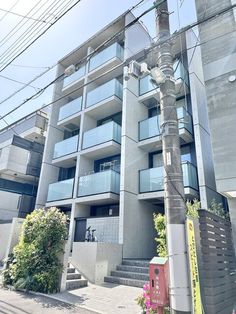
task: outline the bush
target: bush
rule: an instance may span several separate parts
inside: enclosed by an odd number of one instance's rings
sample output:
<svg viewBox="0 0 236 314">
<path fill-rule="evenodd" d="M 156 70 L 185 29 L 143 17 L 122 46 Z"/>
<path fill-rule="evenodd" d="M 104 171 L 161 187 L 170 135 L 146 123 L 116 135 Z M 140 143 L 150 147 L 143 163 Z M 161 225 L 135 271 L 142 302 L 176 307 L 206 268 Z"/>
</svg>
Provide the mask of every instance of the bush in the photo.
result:
<svg viewBox="0 0 236 314">
<path fill-rule="evenodd" d="M 27 216 L 24 222 L 22 231 L 18 245 L 14 248 L 13 253 L 9 258 L 7 262 L 6 269 L 3 274 L 4 282 L 6 284 L 14 285 L 17 288 L 47 293 L 57 292 L 59 289 L 59 279 L 63 269 L 63 265 L 60 261 L 60 257 L 63 252 L 64 244 L 68 234 L 67 223 L 67 216 L 55 208 L 51 208 L 47 210 L 43 209 L 34 210 L 34 212 Z"/>
<path fill-rule="evenodd" d="M 157 253 L 159 257 L 165 257 L 168 255 L 167 251 L 166 232 L 166 220 L 165 215 L 159 214 L 161 213 L 155 214 L 154 212 L 153 217 L 155 230 L 157 231 L 157 236 L 155 239 L 155 240 L 157 243 Z"/>
</svg>

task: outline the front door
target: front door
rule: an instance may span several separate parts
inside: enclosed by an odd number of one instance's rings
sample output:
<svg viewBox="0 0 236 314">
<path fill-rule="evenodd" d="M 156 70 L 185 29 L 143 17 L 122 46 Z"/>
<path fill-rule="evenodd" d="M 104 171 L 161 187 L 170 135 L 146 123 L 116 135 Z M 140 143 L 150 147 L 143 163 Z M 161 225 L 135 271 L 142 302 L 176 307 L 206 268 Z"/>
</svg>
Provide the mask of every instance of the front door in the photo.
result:
<svg viewBox="0 0 236 314">
<path fill-rule="evenodd" d="M 85 241 L 86 229 L 86 219 L 76 219 L 75 232 L 74 238 L 74 242 L 83 242 Z"/>
</svg>

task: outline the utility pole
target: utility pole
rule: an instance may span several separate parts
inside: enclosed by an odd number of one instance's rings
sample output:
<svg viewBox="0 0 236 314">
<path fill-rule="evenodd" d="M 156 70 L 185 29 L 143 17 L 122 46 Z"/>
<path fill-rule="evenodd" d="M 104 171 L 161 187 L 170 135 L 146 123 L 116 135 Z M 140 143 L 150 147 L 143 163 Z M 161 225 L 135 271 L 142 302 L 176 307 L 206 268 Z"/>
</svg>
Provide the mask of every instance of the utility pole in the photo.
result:
<svg viewBox="0 0 236 314">
<path fill-rule="evenodd" d="M 167 238 L 169 269 L 169 288 L 171 307 L 171 313 L 178 314 L 182 314 L 191 313 L 191 301 L 189 285 L 187 259 L 187 251 L 185 228 L 185 224 L 186 210 L 181 159 L 179 135 L 178 123 L 176 105 L 176 93 L 173 66 L 173 60 L 171 52 L 170 34 L 168 5 L 166 1 L 159 4 L 156 9 L 156 20 L 157 34 L 160 45 L 158 51 L 158 57 L 157 64 L 161 71 L 165 74 L 166 78 L 164 82 L 160 84 L 160 98 L 162 139 L 164 170 L 164 195 L 165 211 L 167 222 Z"/>
</svg>

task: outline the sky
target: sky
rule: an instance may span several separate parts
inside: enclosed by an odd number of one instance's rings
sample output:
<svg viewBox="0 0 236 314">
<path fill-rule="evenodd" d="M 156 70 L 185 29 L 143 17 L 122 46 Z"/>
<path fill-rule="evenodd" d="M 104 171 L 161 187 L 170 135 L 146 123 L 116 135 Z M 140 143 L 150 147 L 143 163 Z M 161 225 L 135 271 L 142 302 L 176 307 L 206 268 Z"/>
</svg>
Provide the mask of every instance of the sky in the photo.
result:
<svg viewBox="0 0 236 314">
<path fill-rule="evenodd" d="M 56 62 L 115 19 L 125 11 L 132 8 L 140 0 L 81 0 L 76 6 L 56 23 L 43 35 L 22 54 L 11 63 L 7 68 L 0 72 L 0 116 L 5 114 L 31 96 L 55 78 Z M 36 11 L 39 0 L 0 0 L 0 68 L 6 63 L 10 61 L 15 52 L 21 52 L 22 46 L 18 47 L 19 39 L 23 37 L 23 32 L 28 30 L 30 23 L 35 22 L 33 32 L 40 32 L 40 27 L 44 26 L 46 21 L 53 21 L 54 16 L 49 14 L 43 19 L 44 21 L 36 25 L 36 21 L 24 18 L 24 20 L 20 15 L 37 18 L 40 15 L 31 15 Z M 188 25 L 196 20 L 194 0 L 168 0 L 170 16 L 171 32 L 173 32 L 184 26 Z M 48 103 L 52 100 L 53 87 L 49 87 L 45 92 L 35 99 L 28 102 L 20 109 L 3 119 L 9 124 Z M 153 38 L 156 36 L 155 31 L 155 16 L 154 10 L 143 17 L 141 21 L 148 30 Z M 141 5 L 131 12 L 136 16 L 138 16 L 153 5 L 153 0 L 144 0 Z M 46 71 L 48 72 L 12 97 L 9 97 L 34 78 Z M 62 3 L 57 0 L 41 0 L 40 4 L 48 4 Z M 5 127 L 6 123 L 0 118 L 0 128 Z M 18 32 L 15 30 L 24 23 L 24 24 Z M 36 6 L 35 11 L 28 12 Z M 9 10 L 16 14 L 7 13 Z M 49 71 L 46 69 L 55 66 Z M 7 55 L 8 52 L 12 54 Z"/>
</svg>

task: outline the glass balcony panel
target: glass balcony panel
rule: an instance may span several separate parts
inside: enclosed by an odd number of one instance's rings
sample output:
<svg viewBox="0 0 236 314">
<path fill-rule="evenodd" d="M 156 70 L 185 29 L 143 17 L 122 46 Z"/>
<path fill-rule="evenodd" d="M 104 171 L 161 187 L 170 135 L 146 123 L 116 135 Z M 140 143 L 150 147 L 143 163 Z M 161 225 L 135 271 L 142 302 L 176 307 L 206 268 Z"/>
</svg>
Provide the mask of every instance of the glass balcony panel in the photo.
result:
<svg viewBox="0 0 236 314">
<path fill-rule="evenodd" d="M 123 90 L 123 86 L 122 85 L 117 79 L 114 79 L 102 85 L 87 93 L 86 106 L 87 107 L 93 106 L 94 105 L 99 102 L 104 100 L 112 96 L 116 96 L 121 99 L 122 99 Z"/>
<path fill-rule="evenodd" d="M 148 75 L 139 79 L 139 96 L 141 96 L 145 94 L 158 88 L 158 85 L 152 80 L 151 75 Z M 188 85 L 189 85 L 188 72 L 180 61 L 176 61 L 173 66 L 174 72 L 175 70 L 174 76 L 176 80 L 181 79 Z"/>
<path fill-rule="evenodd" d="M 146 139 L 159 135 L 160 135 L 160 115 L 147 119 L 139 122 L 139 139 L 140 141 Z M 177 115 L 179 122 L 179 129 L 184 128 L 188 130 L 191 134 L 193 133 L 192 124 L 192 118 L 190 114 L 188 113 L 184 107 L 178 107 L 177 110 Z"/>
<path fill-rule="evenodd" d="M 164 168 L 162 167 L 156 167 L 158 168 L 153 168 L 140 171 L 140 193 L 159 191 L 162 191 L 164 188 Z M 183 162 L 182 165 L 183 177 L 184 183 L 184 187 L 189 187 L 198 190 L 197 170 L 195 166 L 188 162 Z"/>
<path fill-rule="evenodd" d="M 155 191 L 159 191 L 163 190 L 164 178 L 164 169 L 163 167 L 159 167 L 157 168 L 153 168 L 140 171 L 140 193 L 151 192 Z"/>
<path fill-rule="evenodd" d="M 139 139 L 140 141 L 146 139 L 159 135 L 160 135 L 160 115 L 147 119 L 139 122 Z"/>
<path fill-rule="evenodd" d="M 73 153 L 77 151 L 78 149 L 78 145 L 79 135 L 77 135 L 62 141 L 55 144 L 54 149 L 54 153 L 53 157 L 54 159 L 57 158 Z"/>
<path fill-rule="evenodd" d="M 120 175 L 119 173 L 112 170 L 106 170 L 108 171 L 104 171 L 80 177 L 79 180 L 78 195 L 79 197 L 84 196 L 93 195 L 110 192 L 118 194 L 120 193 Z"/>
<path fill-rule="evenodd" d="M 78 97 L 80 98 L 75 99 L 72 101 L 68 103 L 60 108 L 59 117 L 58 121 L 60 121 L 66 118 L 75 114 L 76 113 L 81 111 L 82 103 L 82 97 Z"/>
<path fill-rule="evenodd" d="M 116 57 L 120 59 L 121 60 L 123 60 L 124 53 L 124 49 L 117 43 L 115 43 L 98 53 L 92 57 L 91 57 L 89 65 L 89 71 L 91 71 L 105 63 L 111 59 L 115 58 Z"/>
<path fill-rule="evenodd" d="M 85 66 L 80 67 L 75 73 L 74 73 L 69 76 L 68 76 L 64 78 L 63 87 L 64 88 L 71 84 L 72 83 L 82 78 L 85 74 Z"/>
<path fill-rule="evenodd" d="M 192 121 L 192 117 L 187 111 L 184 107 L 178 107 L 177 110 L 177 115 L 179 122 L 179 127 L 180 129 L 183 128 L 187 129 L 191 134 L 193 134 Z"/>
<path fill-rule="evenodd" d="M 112 121 L 105 124 L 88 131 L 84 133 L 83 138 L 83 143 L 82 148 L 85 149 L 91 147 L 113 140 L 119 143 L 121 143 L 121 126 L 116 123 Z"/>
<path fill-rule="evenodd" d="M 157 84 L 155 84 L 153 80 L 152 80 L 150 75 L 148 75 L 139 79 L 139 95 L 141 96 L 147 93 L 156 89 L 157 88 L 158 88 Z"/>
<path fill-rule="evenodd" d="M 48 190 L 47 202 L 61 200 L 72 198 L 73 194 L 73 190 L 74 178 L 66 180 L 65 180 L 50 184 Z"/>
<path fill-rule="evenodd" d="M 183 176 L 184 184 L 185 187 L 190 187 L 196 190 L 198 190 L 198 186 L 197 171 L 196 167 L 192 164 L 188 162 L 184 162 L 186 163 L 182 163 Z"/>
</svg>

